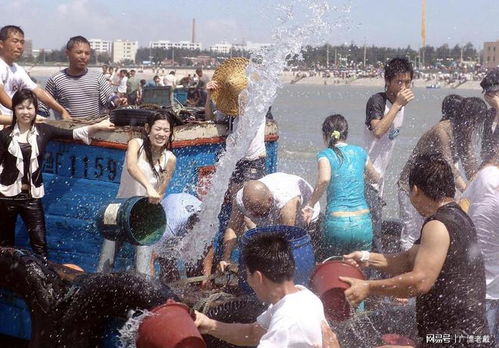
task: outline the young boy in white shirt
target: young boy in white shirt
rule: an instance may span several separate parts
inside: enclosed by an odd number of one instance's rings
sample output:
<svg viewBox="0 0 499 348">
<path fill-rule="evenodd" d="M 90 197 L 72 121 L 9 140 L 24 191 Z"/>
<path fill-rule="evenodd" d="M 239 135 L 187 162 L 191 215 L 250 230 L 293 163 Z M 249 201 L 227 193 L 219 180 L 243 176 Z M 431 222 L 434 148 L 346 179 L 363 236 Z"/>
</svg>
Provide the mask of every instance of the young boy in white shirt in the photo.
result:
<svg viewBox="0 0 499 348">
<path fill-rule="evenodd" d="M 339 344 L 334 334 L 329 327 L 325 318 L 323 306 L 319 298 L 304 287 L 295 285 L 293 279 L 295 268 L 294 258 L 290 246 L 286 239 L 276 233 L 264 233 L 254 236 L 242 250 L 243 260 L 245 261 L 247 281 L 261 301 L 270 304 L 268 309 L 257 318 L 256 322 L 249 324 L 225 323 L 210 319 L 203 314 L 196 312 L 196 324 L 201 333 L 211 335 L 235 345 L 252 346 L 256 345 L 260 348 L 280 347 L 285 348 L 339 348 Z"/>
</svg>

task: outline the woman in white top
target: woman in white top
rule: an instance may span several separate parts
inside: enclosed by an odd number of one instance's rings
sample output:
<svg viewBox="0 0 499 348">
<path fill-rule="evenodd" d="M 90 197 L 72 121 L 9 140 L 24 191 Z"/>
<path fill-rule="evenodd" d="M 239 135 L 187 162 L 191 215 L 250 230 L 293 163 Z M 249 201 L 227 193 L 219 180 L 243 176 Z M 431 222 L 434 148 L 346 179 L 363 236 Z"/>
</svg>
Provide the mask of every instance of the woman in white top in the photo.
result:
<svg viewBox="0 0 499 348">
<path fill-rule="evenodd" d="M 117 197 L 122 198 L 129 198 L 135 196 L 143 196 L 148 197 L 149 202 L 153 204 L 159 204 L 163 198 L 176 167 L 176 156 L 170 151 L 173 137 L 173 118 L 171 114 L 155 113 L 149 117 L 148 122 L 145 126 L 145 132 L 143 138 L 133 138 L 129 142 Z M 98 266 L 97 271 L 102 272 L 112 271 L 117 247 L 116 242 L 105 239 Z M 152 275 L 150 260 L 153 246 L 138 246 L 136 250 L 135 263 L 136 271 L 148 275 Z"/>
</svg>

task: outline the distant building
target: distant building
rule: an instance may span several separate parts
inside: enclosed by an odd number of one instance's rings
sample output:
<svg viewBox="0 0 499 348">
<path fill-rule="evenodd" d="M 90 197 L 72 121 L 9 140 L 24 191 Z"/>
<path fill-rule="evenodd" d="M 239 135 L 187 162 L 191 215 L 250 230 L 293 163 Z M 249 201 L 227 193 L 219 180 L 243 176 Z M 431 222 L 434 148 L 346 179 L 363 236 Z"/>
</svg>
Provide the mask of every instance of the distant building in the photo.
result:
<svg viewBox="0 0 499 348">
<path fill-rule="evenodd" d="M 113 42 L 112 59 L 113 63 L 117 63 L 121 62 L 125 60 L 130 60 L 134 62 L 138 47 L 138 41 L 117 40 Z"/>
<path fill-rule="evenodd" d="M 484 42 L 483 57 L 483 65 L 488 68 L 495 68 L 499 66 L 499 40 L 495 42 Z"/>
<path fill-rule="evenodd" d="M 26 39 L 24 44 L 24 48 L 23 57 L 28 57 L 33 56 L 32 40 L 30 39 Z"/>
<path fill-rule="evenodd" d="M 221 42 L 223 43 L 218 43 L 214 45 L 210 46 L 210 50 L 214 52 L 229 54 L 231 50 L 233 45 L 226 42 Z"/>
<path fill-rule="evenodd" d="M 97 53 L 106 53 L 111 54 L 112 50 L 112 41 L 99 39 L 91 39 L 89 40 L 91 49 L 95 51 Z"/>
<path fill-rule="evenodd" d="M 240 51 L 253 51 L 262 48 L 271 46 L 271 44 L 263 43 L 256 43 L 248 41 L 247 42 L 231 44 L 224 42 L 220 43 L 210 46 L 210 50 L 215 52 L 222 53 L 226 53 L 224 54 L 230 53 L 231 50 Z"/>
<path fill-rule="evenodd" d="M 149 47 L 152 48 L 161 48 L 166 49 L 175 48 L 193 50 L 202 50 L 201 43 L 197 42 L 183 41 L 176 42 L 172 42 L 167 40 L 160 40 L 158 41 L 153 41 L 149 43 Z"/>
</svg>

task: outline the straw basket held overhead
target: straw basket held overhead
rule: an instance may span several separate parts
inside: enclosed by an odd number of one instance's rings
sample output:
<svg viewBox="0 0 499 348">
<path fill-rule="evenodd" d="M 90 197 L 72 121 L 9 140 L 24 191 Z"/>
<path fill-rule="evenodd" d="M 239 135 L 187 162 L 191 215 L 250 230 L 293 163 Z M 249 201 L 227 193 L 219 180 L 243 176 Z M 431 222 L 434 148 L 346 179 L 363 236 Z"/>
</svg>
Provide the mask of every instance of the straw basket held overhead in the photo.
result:
<svg viewBox="0 0 499 348">
<path fill-rule="evenodd" d="M 212 80 L 217 81 L 218 88 L 212 92 L 212 100 L 216 103 L 217 109 L 227 115 L 233 116 L 237 116 L 239 113 L 238 97 L 241 91 L 247 87 L 248 83 L 246 75 L 246 68 L 249 62 L 247 58 L 232 58 L 227 60 L 215 70 Z"/>
</svg>

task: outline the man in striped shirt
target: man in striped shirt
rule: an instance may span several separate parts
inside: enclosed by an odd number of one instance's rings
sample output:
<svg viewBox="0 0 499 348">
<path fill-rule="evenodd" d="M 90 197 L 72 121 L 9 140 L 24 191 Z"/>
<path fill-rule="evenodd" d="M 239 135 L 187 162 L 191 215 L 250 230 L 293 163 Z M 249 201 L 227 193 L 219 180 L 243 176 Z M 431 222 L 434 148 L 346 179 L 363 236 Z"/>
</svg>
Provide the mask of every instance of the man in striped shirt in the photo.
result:
<svg viewBox="0 0 499 348">
<path fill-rule="evenodd" d="M 110 84 L 100 72 L 96 71 L 90 71 L 87 67 L 91 54 L 90 44 L 87 39 L 81 36 L 71 37 L 66 46 L 66 52 L 69 62 L 69 67 L 52 76 L 47 82 L 45 89 L 52 96 L 71 113 L 72 117 L 97 117 L 107 110 L 121 104 L 127 102 L 116 96 Z"/>
</svg>

